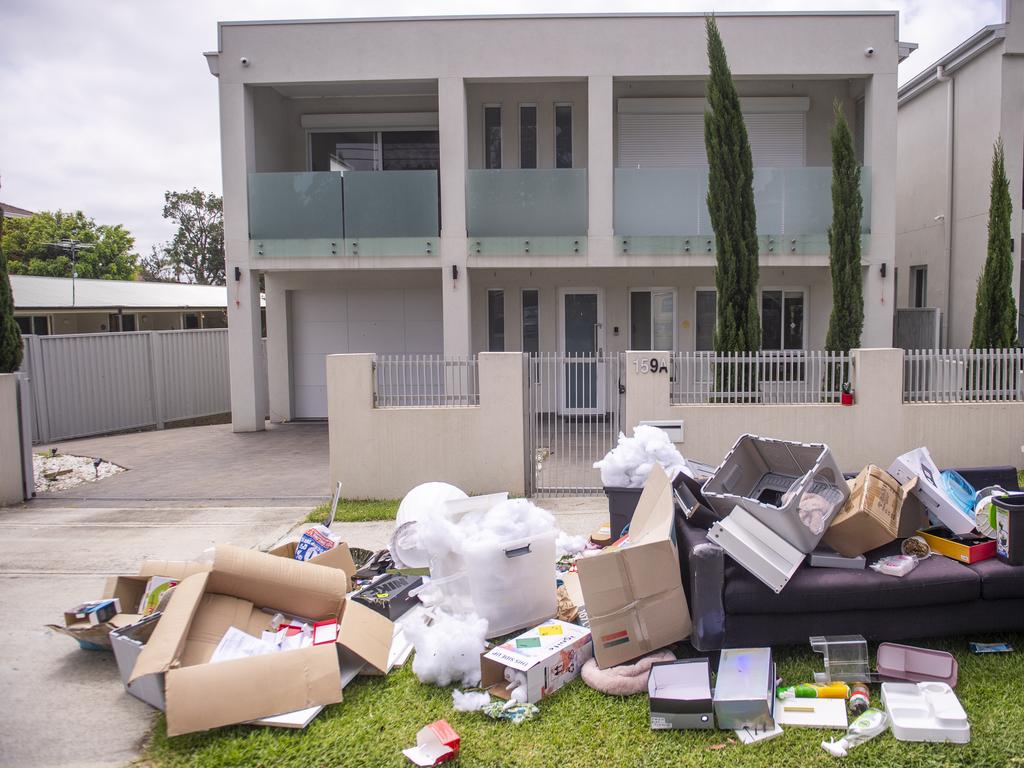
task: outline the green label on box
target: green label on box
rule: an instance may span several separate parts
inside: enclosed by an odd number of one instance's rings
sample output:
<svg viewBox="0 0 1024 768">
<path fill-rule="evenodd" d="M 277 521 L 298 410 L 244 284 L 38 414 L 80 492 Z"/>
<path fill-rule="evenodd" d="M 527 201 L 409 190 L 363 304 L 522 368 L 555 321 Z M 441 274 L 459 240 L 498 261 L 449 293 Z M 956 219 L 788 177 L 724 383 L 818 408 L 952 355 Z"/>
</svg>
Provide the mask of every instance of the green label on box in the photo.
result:
<svg viewBox="0 0 1024 768">
<path fill-rule="evenodd" d="M 516 648 L 535 648 L 541 646 L 541 641 L 539 637 L 530 637 L 528 638 L 522 638 L 516 639 Z"/>
</svg>

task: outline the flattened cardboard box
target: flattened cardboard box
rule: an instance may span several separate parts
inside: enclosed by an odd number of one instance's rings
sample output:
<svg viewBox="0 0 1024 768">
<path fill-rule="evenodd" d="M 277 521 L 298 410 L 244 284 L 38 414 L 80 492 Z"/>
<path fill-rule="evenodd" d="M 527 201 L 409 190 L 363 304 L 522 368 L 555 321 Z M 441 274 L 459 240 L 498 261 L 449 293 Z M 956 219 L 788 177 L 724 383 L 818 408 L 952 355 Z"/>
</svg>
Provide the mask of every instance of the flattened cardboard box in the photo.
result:
<svg viewBox="0 0 1024 768">
<path fill-rule="evenodd" d="M 688 637 L 692 627 L 681 579 L 675 530 L 672 488 L 667 476 L 659 466 L 654 466 L 636 508 L 629 534 L 592 557 L 580 558 L 577 562 L 578 574 L 593 637 L 595 659 L 600 669 L 614 666 Z"/>
<path fill-rule="evenodd" d="M 902 485 L 888 473 L 874 465 L 869 465 L 862 470 L 854 480 L 847 481 L 850 487 L 850 497 L 831 523 L 823 538 L 823 542 L 844 557 L 854 557 L 889 543 L 898 538 L 902 527 L 901 520 L 906 498 L 915 489 L 917 482 L 916 476 Z"/>
<path fill-rule="evenodd" d="M 386 669 L 394 624 L 371 610 L 345 599 L 348 577 L 340 570 L 230 546 L 218 546 L 210 572 L 192 575 L 180 581 L 133 669 L 130 682 L 149 674 L 165 674 L 167 732 L 173 736 L 292 712 L 342 701 L 342 669 L 361 664 L 381 674 Z M 277 611 L 312 621 L 334 619 L 340 624 L 336 643 L 210 664 L 209 659 L 226 630 L 232 626 L 256 636 L 269 627 L 273 612 Z"/>
</svg>

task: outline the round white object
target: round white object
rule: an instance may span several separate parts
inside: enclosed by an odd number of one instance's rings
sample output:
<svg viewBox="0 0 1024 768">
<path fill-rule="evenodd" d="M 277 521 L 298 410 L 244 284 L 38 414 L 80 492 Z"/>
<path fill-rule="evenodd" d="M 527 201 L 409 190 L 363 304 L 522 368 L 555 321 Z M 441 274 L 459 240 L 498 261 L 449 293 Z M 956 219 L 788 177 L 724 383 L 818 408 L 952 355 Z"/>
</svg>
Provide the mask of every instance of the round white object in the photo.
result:
<svg viewBox="0 0 1024 768">
<path fill-rule="evenodd" d="M 450 484 L 441 482 L 428 482 L 415 487 L 407 493 L 400 504 L 396 516 L 396 527 L 400 527 L 406 523 L 418 521 L 435 509 L 439 509 L 443 502 L 468 498 L 467 494 L 460 489 Z"/>
<path fill-rule="evenodd" d="M 975 517 L 976 527 L 979 533 L 991 539 L 995 539 L 997 534 L 992 520 L 993 516 L 991 506 L 994 497 L 1006 495 L 1006 491 L 997 485 L 978 490 L 976 497 L 977 501 L 975 505 Z"/>
</svg>

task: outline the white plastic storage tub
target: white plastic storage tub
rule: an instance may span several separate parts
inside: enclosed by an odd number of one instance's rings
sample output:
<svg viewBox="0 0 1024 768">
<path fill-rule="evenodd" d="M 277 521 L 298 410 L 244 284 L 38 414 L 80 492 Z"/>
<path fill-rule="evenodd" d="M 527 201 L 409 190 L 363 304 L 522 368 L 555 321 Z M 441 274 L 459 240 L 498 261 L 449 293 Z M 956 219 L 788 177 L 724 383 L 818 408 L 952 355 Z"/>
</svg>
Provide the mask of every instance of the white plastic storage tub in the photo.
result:
<svg viewBox="0 0 1024 768">
<path fill-rule="evenodd" d="M 745 434 L 738 439 L 714 474 L 703 486 L 703 493 L 707 501 L 721 517 L 728 516 L 738 505 L 804 555 L 814 550 L 834 517 L 849 497 L 849 489 L 828 447 L 823 444 L 806 444 Z M 812 495 L 820 498 L 810 505 Z M 804 517 L 815 524 L 809 526 Z"/>
<path fill-rule="evenodd" d="M 556 612 L 557 602 L 554 570 L 557 532 L 553 530 L 527 538 L 496 543 L 466 542 L 462 559 L 467 578 L 461 583 L 468 586 L 475 612 L 488 620 L 488 637 L 496 637 L 527 628 L 531 628 L 554 616 Z"/>
</svg>

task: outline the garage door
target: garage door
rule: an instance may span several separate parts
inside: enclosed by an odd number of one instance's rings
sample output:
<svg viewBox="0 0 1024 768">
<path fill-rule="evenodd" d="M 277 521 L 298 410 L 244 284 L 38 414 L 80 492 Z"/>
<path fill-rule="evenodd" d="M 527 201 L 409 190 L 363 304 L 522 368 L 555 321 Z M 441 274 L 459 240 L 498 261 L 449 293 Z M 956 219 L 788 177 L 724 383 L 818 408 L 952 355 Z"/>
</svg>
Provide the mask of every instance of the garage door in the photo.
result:
<svg viewBox="0 0 1024 768">
<path fill-rule="evenodd" d="M 406 287 L 299 290 L 290 292 L 290 341 L 294 411 L 296 418 L 327 418 L 325 358 L 326 354 L 370 352 L 382 354 L 442 354 L 443 337 L 441 295 L 436 287 Z"/>
</svg>

